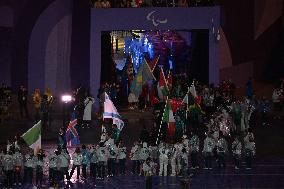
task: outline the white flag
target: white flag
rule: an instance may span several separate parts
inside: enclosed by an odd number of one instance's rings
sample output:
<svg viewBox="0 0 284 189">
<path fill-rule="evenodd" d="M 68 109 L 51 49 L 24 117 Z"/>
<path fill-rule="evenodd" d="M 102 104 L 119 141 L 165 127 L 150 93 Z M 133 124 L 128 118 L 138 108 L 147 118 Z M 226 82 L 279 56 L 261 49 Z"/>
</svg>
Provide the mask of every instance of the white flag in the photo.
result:
<svg viewBox="0 0 284 189">
<path fill-rule="evenodd" d="M 195 87 L 194 82 L 193 80 L 191 87 L 189 89 L 190 93 L 194 96 L 195 99 L 197 97 L 197 93 Z"/>
<path fill-rule="evenodd" d="M 184 104 L 188 104 L 189 103 L 188 98 L 188 92 L 183 99 L 182 103 Z"/>
<path fill-rule="evenodd" d="M 104 109 L 103 118 L 106 119 L 104 118 L 109 118 L 113 119 L 113 124 L 116 124 L 118 129 L 121 131 L 123 129 L 124 125 L 124 123 L 116 108 L 111 100 L 107 94 L 106 92 L 105 94 Z"/>
</svg>

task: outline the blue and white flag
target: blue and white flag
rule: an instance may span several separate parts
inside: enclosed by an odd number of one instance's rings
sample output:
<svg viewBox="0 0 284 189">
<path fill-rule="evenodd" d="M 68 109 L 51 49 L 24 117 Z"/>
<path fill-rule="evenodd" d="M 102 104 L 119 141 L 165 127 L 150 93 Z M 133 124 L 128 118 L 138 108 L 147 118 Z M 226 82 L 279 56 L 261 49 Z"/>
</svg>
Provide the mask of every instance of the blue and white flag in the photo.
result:
<svg viewBox="0 0 284 189">
<path fill-rule="evenodd" d="M 124 125 L 124 123 L 116 108 L 111 100 L 107 94 L 108 93 L 105 93 L 104 110 L 103 118 L 106 119 L 104 118 L 109 118 L 113 119 L 113 124 L 117 125 L 117 128 L 121 131 L 123 129 Z"/>
</svg>

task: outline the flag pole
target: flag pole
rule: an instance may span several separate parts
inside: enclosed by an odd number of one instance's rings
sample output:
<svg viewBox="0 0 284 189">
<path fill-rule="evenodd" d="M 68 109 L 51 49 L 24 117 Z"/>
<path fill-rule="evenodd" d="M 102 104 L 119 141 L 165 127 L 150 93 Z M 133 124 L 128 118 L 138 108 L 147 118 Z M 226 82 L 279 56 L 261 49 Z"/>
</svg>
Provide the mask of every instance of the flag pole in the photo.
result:
<svg viewBox="0 0 284 189">
<path fill-rule="evenodd" d="M 169 91 L 167 79 L 166 78 L 162 67 L 161 67 L 163 78 L 164 78 L 167 90 Z M 167 98 L 168 98 L 168 97 L 167 96 Z"/>
<path fill-rule="evenodd" d="M 186 119 L 188 119 L 188 110 L 189 96 L 189 88 L 188 86 L 187 97 L 186 110 Z"/>
<path fill-rule="evenodd" d="M 163 119 L 165 113 L 165 109 L 167 105 L 168 101 L 168 95 L 166 99 L 166 105 L 165 103 L 163 114 L 161 120 L 158 134 L 156 142 L 157 145 L 158 143 L 158 142 L 160 135 L 162 125 Z"/>
<path fill-rule="evenodd" d="M 152 73 L 155 69 L 160 57 L 160 55 L 156 58 L 154 58 L 155 62 L 155 63 L 152 69 L 151 68 Z"/>
</svg>

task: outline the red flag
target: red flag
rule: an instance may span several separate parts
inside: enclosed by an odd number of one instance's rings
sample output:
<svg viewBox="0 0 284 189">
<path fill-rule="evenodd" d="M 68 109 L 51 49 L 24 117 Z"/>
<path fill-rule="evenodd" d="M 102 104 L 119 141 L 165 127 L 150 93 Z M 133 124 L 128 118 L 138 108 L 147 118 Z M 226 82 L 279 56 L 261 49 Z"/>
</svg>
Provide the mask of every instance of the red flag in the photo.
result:
<svg viewBox="0 0 284 189">
<path fill-rule="evenodd" d="M 174 99 L 170 99 L 169 101 L 171 105 L 172 109 L 172 110 L 174 113 L 180 108 L 183 106 L 182 100 Z"/>
<path fill-rule="evenodd" d="M 159 60 L 160 56 L 156 57 L 148 63 L 149 66 L 152 72 L 153 72 Z"/>
<path fill-rule="evenodd" d="M 199 106 L 201 104 L 201 100 L 202 102 L 201 96 L 197 96 L 195 99 L 195 104 L 196 102 Z"/>
<path fill-rule="evenodd" d="M 149 92 L 149 87 L 147 83 L 142 86 L 142 90 L 140 95 L 145 98 L 146 98 Z"/>
<path fill-rule="evenodd" d="M 175 134 L 176 126 L 175 127 L 175 122 L 171 122 L 169 123 L 168 124 L 168 134 L 170 138 L 174 138 Z"/>
</svg>

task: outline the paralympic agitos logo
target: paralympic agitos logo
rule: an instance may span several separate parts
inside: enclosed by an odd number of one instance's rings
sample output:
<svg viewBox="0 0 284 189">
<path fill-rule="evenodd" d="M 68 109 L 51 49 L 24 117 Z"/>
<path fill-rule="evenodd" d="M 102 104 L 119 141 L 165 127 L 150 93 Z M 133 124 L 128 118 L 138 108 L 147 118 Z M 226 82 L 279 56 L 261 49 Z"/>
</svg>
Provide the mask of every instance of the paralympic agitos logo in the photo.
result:
<svg viewBox="0 0 284 189">
<path fill-rule="evenodd" d="M 154 14 L 156 11 L 152 11 L 146 15 L 148 16 L 146 17 L 148 21 L 152 21 L 152 24 L 156 27 L 160 24 L 166 24 L 168 22 L 167 18 L 163 19 L 157 18 L 158 16 Z"/>
</svg>

